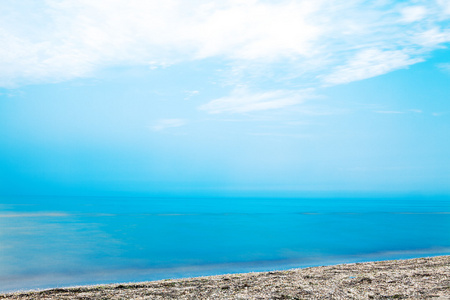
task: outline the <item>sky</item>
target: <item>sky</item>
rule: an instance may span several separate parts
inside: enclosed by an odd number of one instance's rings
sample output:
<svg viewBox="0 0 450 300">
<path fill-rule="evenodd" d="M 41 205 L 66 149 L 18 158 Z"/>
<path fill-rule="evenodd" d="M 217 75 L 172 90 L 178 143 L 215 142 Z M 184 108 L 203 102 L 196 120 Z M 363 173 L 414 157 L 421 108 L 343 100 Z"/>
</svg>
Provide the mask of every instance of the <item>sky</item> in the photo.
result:
<svg viewBox="0 0 450 300">
<path fill-rule="evenodd" d="M 450 193 L 450 10 L 450 0 L 404 0 L 400 1 L 326 0 L 190 0 L 68 0 L 24 1 L 4 0 L 0 2 L 0 169 L 0 195 L 108 194 L 207 195 L 342 193 Z"/>
</svg>

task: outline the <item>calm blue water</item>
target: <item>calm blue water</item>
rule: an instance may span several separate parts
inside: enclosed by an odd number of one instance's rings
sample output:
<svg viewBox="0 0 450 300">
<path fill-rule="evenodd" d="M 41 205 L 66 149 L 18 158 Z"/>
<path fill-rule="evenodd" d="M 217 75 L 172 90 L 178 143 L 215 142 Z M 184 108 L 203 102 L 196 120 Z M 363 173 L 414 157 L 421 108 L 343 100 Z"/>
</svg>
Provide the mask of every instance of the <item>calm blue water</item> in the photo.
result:
<svg viewBox="0 0 450 300">
<path fill-rule="evenodd" d="M 339 263 L 450 254 L 450 197 L 358 198 L 315 199 L 239 198 L 170 198 L 2 197 L 0 203 L 0 291 L 125 281 L 137 281 L 238 272 L 257 271 Z"/>
</svg>

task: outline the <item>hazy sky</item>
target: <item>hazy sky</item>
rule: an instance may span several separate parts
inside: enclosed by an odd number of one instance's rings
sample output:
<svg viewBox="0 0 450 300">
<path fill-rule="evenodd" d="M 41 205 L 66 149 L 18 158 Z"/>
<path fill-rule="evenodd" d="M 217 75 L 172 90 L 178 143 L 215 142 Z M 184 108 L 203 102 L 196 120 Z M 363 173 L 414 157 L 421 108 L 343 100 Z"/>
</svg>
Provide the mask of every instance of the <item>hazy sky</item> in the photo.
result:
<svg viewBox="0 0 450 300">
<path fill-rule="evenodd" d="M 260 193 L 298 193 L 325 191 L 450 193 L 450 0 L 371 1 L 353 0 L 259 0 L 126 0 L 1 0 L 0 10 L 0 194 L 125 193 L 187 194 Z"/>
</svg>

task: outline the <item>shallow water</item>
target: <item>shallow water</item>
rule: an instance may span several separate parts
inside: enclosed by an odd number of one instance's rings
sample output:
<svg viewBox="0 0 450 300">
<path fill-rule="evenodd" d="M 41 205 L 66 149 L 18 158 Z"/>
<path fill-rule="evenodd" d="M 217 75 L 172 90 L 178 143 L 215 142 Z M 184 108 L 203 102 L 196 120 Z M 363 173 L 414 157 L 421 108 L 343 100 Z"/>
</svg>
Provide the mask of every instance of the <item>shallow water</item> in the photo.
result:
<svg viewBox="0 0 450 300">
<path fill-rule="evenodd" d="M 370 198 L 188 198 L 65 197 L 2 197 L 0 203 L 0 291 L 125 281 L 137 281 L 227 273 L 279 269 L 337 263 L 450 254 L 450 197 L 422 197 Z"/>
</svg>

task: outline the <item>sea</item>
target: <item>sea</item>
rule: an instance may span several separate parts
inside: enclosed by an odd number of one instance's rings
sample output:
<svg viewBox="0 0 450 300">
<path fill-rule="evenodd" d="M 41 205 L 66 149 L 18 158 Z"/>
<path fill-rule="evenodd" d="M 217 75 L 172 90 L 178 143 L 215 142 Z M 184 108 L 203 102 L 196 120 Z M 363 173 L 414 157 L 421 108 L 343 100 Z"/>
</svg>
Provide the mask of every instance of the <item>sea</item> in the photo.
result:
<svg viewBox="0 0 450 300">
<path fill-rule="evenodd" d="M 450 254 L 450 196 L 409 196 L 329 197 L 106 197 L 6 196 L 0 197 L 0 292 L 122 282 L 132 282 L 233 273 L 291 269 L 323 265 L 444 255 Z"/>
</svg>

